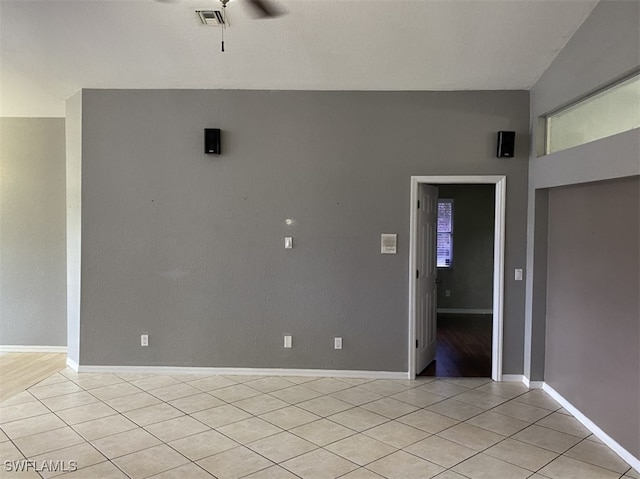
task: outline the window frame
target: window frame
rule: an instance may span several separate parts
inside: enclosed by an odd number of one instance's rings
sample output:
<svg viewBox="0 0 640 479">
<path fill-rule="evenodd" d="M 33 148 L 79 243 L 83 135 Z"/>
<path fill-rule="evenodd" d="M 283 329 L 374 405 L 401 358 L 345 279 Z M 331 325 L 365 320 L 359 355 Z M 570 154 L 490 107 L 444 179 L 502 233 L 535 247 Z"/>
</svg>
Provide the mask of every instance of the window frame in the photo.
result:
<svg viewBox="0 0 640 479">
<path fill-rule="evenodd" d="M 455 216 L 454 205 L 454 198 L 438 198 L 437 202 L 438 206 L 438 218 L 436 224 L 436 266 L 438 270 L 448 270 L 453 269 L 454 249 L 453 245 L 454 239 L 454 220 Z M 437 250 L 438 238 L 439 234 L 448 234 L 450 239 L 449 261 L 449 265 L 440 266 L 438 263 L 439 258 Z M 440 232 L 438 228 L 439 225 L 440 203 L 446 203 L 450 204 L 450 231 L 446 232 Z"/>
<path fill-rule="evenodd" d="M 622 85 L 622 84 L 636 80 L 640 81 L 640 69 L 636 69 L 631 73 L 617 79 L 579 98 L 553 110 L 540 117 L 543 124 L 543 131 L 541 136 L 543 145 L 537 144 L 543 147 L 538 149 L 538 151 L 542 150 L 542 156 L 549 155 L 585 144 L 612 136 L 618 133 L 586 141 L 582 143 L 568 147 L 551 151 L 551 136 L 550 131 L 552 122 L 550 121 L 554 116 L 572 109 L 581 104 L 589 102 L 590 100 Z"/>
</svg>

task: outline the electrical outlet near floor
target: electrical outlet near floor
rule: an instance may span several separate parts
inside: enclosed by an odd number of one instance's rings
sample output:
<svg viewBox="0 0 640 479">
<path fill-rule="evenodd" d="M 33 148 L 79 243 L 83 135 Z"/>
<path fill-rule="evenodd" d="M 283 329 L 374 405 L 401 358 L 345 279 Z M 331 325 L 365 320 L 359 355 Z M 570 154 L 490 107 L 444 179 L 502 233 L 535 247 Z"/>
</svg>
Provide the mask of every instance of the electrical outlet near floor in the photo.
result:
<svg viewBox="0 0 640 479">
<path fill-rule="evenodd" d="M 291 348 L 292 346 L 292 336 L 284 336 L 284 348 Z"/>
<path fill-rule="evenodd" d="M 334 340 L 334 349 L 342 349 L 342 338 L 340 337 L 335 337 Z"/>
<path fill-rule="evenodd" d="M 148 334 L 142 334 L 141 337 L 141 346 L 144 347 L 148 346 L 149 345 L 148 340 Z"/>
</svg>

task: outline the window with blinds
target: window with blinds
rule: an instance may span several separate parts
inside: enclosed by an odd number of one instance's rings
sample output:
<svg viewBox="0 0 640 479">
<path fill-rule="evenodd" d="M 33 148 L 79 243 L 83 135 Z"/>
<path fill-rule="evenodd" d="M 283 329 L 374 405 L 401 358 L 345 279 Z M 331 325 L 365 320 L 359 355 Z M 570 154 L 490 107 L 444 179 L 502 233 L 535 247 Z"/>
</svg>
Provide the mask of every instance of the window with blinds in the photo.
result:
<svg viewBox="0 0 640 479">
<path fill-rule="evenodd" d="M 453 238 L 453 199 L 439 199 L 438 202 L 437 240 L 437 268 L 452 268 Z"/>
</svg>

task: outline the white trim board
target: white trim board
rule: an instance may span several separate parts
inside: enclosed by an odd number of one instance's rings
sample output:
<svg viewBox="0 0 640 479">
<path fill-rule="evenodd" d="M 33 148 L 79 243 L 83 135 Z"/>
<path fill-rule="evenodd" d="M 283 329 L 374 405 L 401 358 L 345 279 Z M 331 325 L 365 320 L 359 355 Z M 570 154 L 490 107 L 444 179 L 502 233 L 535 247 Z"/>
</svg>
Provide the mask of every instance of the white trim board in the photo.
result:
<svg viewBox="0 0 640 479">
<path fill-rule="evenodd" d="M 67 353 L 67 346 L 47 346 L 25 345 L 0 345 L 0 352 L 7 353 Z"/>
<path fill-rule="evenodd" d="M 522 381 L 525 386 L 530 389 L 539 389 L 543 388 L 544 384 L 544 381 L 532 381 L 527 377 L 523 375 L 522 377 Z"/>
<path fill-rule="evenodd" d="M 637 458 L 602 430 L 592 421 L 548 384 L 544 383 L 542 389 L 560 404 L 599 439 L 632 467 L 636 470 L 640 472 L 640 458 Z"/>
<path fill-rule="evenodd" d="M 105 366 L 79 365 L 68 359 L 67 364 L 80 373 L 127 373 L 150 374 L 180 374 L 243 375 L 275 376 L 320 377 L 380 379 L 408 379 L 408 372 L 381 371 L 339 370 L 311 369 L 291 369 L 269 368 L 199 367 L 146 366 Z M 77 366 L 77 369 L 72 366 L 70 362 Z"/>
<path fill-rule="evenodd" d="M 76 372 L 78 372 L 79 368 L 79 367 L 78 363 L 77 363 L 69 357 L 67 357 L 66 362 L 67 367 L 68 367 L 75 371 Z"/>
<path fill-rule="evenodd" d="M 503 337 L 504 277 L 506 194 L 506 175 L 467 175 L 465 176 L 411 176 L 410 205 L 409 287 L 408 350 L 409 379 L 414 379 L 417 373 L 416 368 L 415 339 L 416 331 L 416 285 L 415 272 L 417 268 L 417 206 L 419 184 L 495 184 L 494 237 L 494 245 L 493 302 L 492 309 L 493 313 L 492 336 L 492 369 L 491 378 L 495 381 L 502 381 Z"/>
</svg>

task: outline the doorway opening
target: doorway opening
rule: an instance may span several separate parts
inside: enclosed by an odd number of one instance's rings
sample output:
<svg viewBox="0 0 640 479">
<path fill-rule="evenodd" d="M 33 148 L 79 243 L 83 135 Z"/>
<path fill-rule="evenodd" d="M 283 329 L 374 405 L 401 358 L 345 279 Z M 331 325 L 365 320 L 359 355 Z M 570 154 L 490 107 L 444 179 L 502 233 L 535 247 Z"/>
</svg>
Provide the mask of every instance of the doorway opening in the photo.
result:
<svg viewBox="0 0 640 479">
<path fill-rule="evenodd" d="M 436 257 L 437 272 L 436 305 L 437 326 L 436 335 L 437 342 L 435 360 L 422 371 L 416 370 L 416 374 L 424 376 L 447 377 L 491 377 L 493 260 L 495 184 L 439 184 L 438 189 L 437 252 Z"/>
<path fill-rule="evenodd" d="M 502 381 L 502 341 L 504 270 L 504 249 L 506 182 L 506 176 L 413 176 L 411 181 L 410 251 L 409 344 L 409 377 L 413 378 L 430 364 L 437 356 L 438 349 L 445 355 L 448 347 L 456 346 L 450 341 L 466 341 L 458 334 L 461 326 L 474 340 L 483 343 L 490 341 L 490 348 L 485 344 L 480 344 L 490 356 L 490 375 L 493 380 Z M 492 266 L 483 281 L 491 285 L 484 285 L 485 304 L 487 293 L 491 296 L 489 308 L 455 308 L 453 303 L 440 299 L 444 306 L 453 306 L 448 308 L 439 307 L 441 324 L 440 332 L 444 343 L 438 348 L 436 335 L 438 315 L 436 307 L 438 296 L 446 297 L 446 285 L 438 292 L 436 286 L 437 271 L 436 264 L 438 186 L 444 191 L 439 197 L 444 199 L 453 184 L 461 187 L 473 185 L 488 185 L 493 191 L 493 241 L 491 258 Z M 455 266 L 456 254 L 454 250 L 448 261 Z M 446 277 L 446 269 L 441 269 L 441 274 Z M 441 246 L 447 238 L 440 237 Z M 442 356 L 440 365 L 445 366 Z M 485 363 L 484 372 L 489 367 Z"/>
</svg>

